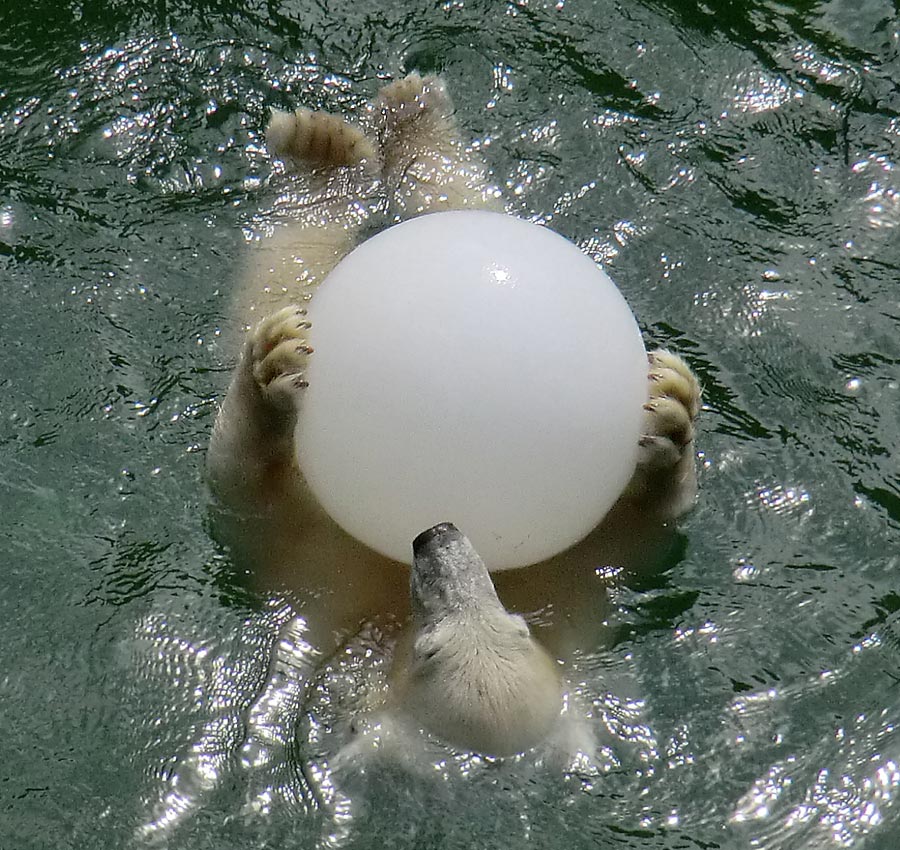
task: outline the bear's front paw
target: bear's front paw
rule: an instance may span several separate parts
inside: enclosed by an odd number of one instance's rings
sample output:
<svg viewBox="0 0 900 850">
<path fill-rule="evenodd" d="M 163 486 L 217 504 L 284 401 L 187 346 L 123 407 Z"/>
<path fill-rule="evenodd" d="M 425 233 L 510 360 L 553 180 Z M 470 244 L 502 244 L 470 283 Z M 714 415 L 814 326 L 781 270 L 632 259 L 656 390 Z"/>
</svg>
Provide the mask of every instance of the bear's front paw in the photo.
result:
<svg viewBox="0 0 900 850">
<path fill-rule="evenodd" d="M 312 325 L 307 319 L 305 309 L 295 306 L 290 306 L 282 309 L 261 321 L 251 332 L 245 348 L 244 364 L 265 400 L 279 409 L 286 409 L 296 404 L 297 393 L 308 385 L 304 376 L 309 355 L 313 352 L 305 336 Z"/>
<path fill-rule="evenodd" d="M 644 406 L 645 414 L 642 435 L 640 439 L 641 451 L 639 464 L 646 469 L 654 471 L 664 471 L 677 465 L 691 445 L 694 437 L 694 422 L 700 410 L 701 389 L 697 380 L 687 365 L 680 357 L 666 350 L 658 350 L 648 353 L 648 400 Z"/>
<path fill-rule="evenodd" d="M 698 382 L 685 362 L 671 352 L 659 350 L 648 353 L 648 399 L 644 406 L 644 416 L 636 470 L 623 495 L 623 501 L 638 503 L 645 509 L 665 519 L 675 518 L 691 507 L 697 488 L 695 461 L 693 451 L 694 423 L 700 408 L 701 390 Z"/>
<path fill-rule="evenodd" d="M 700 409 L 701 387 L 685 361 L 665 349 L 648 353 L 648 399 L 645 404 L 637 467 L 633 476 L 623 495 L 624 501 L 637 502 L 665 519 L 677 517 L 690 508 L 697 490 L 695 463 L 693 452 L 694 423 Z"/>
</svg>

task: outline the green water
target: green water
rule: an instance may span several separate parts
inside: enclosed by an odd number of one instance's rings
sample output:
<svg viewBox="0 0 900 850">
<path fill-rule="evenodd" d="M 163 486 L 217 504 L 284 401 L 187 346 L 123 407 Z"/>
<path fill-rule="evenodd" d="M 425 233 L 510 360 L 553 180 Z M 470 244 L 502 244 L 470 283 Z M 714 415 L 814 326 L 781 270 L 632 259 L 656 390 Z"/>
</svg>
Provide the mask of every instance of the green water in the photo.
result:
<svg viewBox="0 0 900 850">
<path fill-rule="evenodd" d="M 328 840 L 360 848 L 896 848 L 900 843 L 900 129 L 900 15 L 894 2 L 569 1 L 565 2 L 159 2 L 7 3 L 0 11 L 0 512 L 0 848 L 311 847 Z M 242 246 L 241 226 L 271 203 L 270 166 L 259 135 L 269 106 L 307 105 L 351 113 L 386 81 L 412 68 L 446 75 L 464 128 L 477 140 L 517 212 L 552 224 L 605 264 L 633 304 L 649 342 L 682 352 L 704 382 L 699 502 L 663 568 L 612 589 L 609 640 L 585 651 L 573 670 L 607 752 L 604 770 L 554 771 L 531 763 L 454 765 L 429 778 L 387 768 L 359 778 L 347 802 L 319 807 L 309 789 L 317 782 L 292 739 L 329 708 L 284 694 L 280 743 L 253 766 L 243 745 L 289 603 L 278 595 L 248 592 L 210 531 L 203 454 L 230 363 L 219 335 Z"/>
</svg>

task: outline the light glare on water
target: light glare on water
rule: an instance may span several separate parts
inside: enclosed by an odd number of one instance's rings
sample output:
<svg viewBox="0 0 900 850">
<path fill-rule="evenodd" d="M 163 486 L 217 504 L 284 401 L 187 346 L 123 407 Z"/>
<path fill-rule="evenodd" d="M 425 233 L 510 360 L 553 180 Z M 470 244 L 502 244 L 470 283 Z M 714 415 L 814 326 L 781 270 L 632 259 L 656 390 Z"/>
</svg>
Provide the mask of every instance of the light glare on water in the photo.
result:
<svg viewBox="0 0 900 850">
<path fill-rule="evenodd" d="M 900 609 L 898 537 L 900 530 L 900 304 L 900 168 L 900 24 L 891 3 L 608 2 L 123 4 L 111 1 L 71 7 L 18 6 L 0 12 L 0 346 L 0 497 L 6 557 L 0 580 L 0 704 L 2 708 L 2 834 L 15 847 L 179 846 L 542 847 L 894 848 L 900 840 Z M 593 636 L 568 671 L 573 702 L 598 741 L 595 752 L 562 768 L 532 755 L 497 761 L 430 746 L 420 761 L 375 760 L 364 770 L 343 770 L 334 755 L 352 734 L 387 749 L 391 738 L 383 729 L 349 729 L 355 707 L 384 684 L 383 648 L 394 624 L 374 624 L 344 652 L 325 659 L 306 641 L 303 594 L 255 587 L 216 529 L 203 475 L 204 450 L 233 359 L 227 315 L 246 240 L 294 198 L 288 176 L 269 160 L 262 135 L 268 108 L 316 107 L 351 116 L 386 82 L 413 68 L 446 76 L 463 126 L 518 214 L 561 231 L 610 271 L 639 317 L 648 347 L 667 346 L 686 357 L 705 387 L 699 434 L 701 496 L 663 559 L 635 573 L 597 563 L 610 597 Z"/>
</svg>

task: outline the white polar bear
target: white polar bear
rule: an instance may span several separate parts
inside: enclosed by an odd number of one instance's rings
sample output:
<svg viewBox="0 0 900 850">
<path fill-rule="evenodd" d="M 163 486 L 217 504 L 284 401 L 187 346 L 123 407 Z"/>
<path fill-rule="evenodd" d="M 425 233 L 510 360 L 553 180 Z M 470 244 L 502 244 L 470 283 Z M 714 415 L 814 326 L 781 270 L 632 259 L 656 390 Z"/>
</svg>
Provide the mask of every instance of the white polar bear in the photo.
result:
<svg viewBox="0 0 900 850">
<path fill-rule="evenodd" d="M 622 562 L 622 548 L 646 543 L 660 526 L 690 506 L 695 490 L 693 436 L 700 395 L 698 383 L 681 359 L 663 350 L 649 354 L 648 397 L 638 470 L 616 508 L 597 534 L 543 565 L 495 575 L 499 598 L 485 566 L 464 536 L 448 523 L 425 531 L 416 540 L 411 582 L 407 568 L 379 556 L 345 534 L 321 508 L 305 486 L 297 464 L 294 425 L 303 397 L 305 367 L 316 341 L 302 305 L 335 264 L 353 247 L 372 210 L 387 210 L 396 219 L 446 209 L 503 207 L 499 192 L 488 184 L 484 162 L 462 143 L 445 87 L 439 79 L 413 74 L 384 88 L 363 117 L 365 130 L 322 112 L 274 113 L 267 131 L 269 151 L 293 165 L 307 182 L 302 203 L 293 206 L 289 220 L 256 246 L 248 277 L 237 298 L 239 321 L 252 326 L 215 425 L 207 461 L 213 488 L 230 513 L 228 536 L 236 551 L 265 582 L 303 588 L 306 639 L 326 654 L 371 619 L 390 615 L 409 624 L 396 646 L 386 707 L 454 746 L 495 756 L 522 752 L 551 736 L 563 709 L 564 689 L 559 663 L 531 634 L 523 618 L 506 610 L 544 611 L 542 638 L 558 657 L 588 641 L 596 619 L 596 566 Z"/>
</svg>

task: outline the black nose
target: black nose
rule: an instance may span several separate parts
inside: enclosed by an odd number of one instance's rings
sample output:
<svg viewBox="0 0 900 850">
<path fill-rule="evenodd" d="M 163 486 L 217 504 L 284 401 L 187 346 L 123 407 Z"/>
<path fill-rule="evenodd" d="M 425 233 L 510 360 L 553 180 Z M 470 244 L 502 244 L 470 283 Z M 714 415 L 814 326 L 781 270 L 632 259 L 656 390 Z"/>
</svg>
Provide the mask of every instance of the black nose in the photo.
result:
<svg viewBox="0 0 900 850">
<path fill-rule="evenodd" d="M 439 546 L 451 541 L 460 539 L 462 535 L 453 523 L 447 522 L 442 522 L 420 533 L 413 541 L 412 545 L 414 557 L 419 557 L 427 548 Z"/>
</svg>

